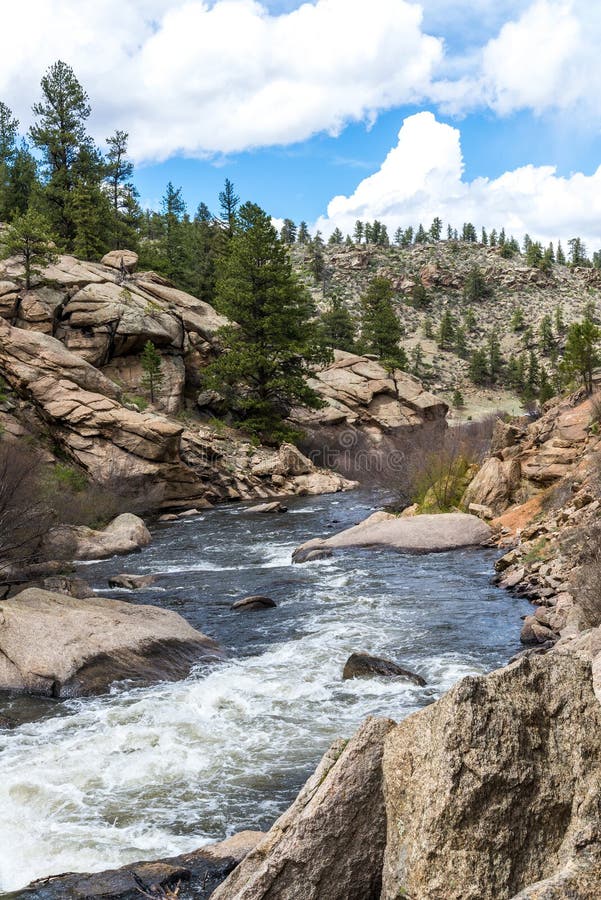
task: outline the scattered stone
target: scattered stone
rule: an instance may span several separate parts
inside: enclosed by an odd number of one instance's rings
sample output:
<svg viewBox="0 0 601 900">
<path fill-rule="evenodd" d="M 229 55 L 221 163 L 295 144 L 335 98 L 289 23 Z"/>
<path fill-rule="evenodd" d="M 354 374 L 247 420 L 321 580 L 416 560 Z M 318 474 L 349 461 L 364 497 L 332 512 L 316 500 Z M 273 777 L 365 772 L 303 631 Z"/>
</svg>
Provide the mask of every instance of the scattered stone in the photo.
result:
<svg viewBox="0 0 601 900">
<path fill-rule="evenodd" d="M 256 611 L 269 609 L 277 607 L 277 604 L 270 598 L 259 595 L 252 595 L 236 601 L 231 605 L 230 609 L 237 611 Z"/>
<path fill-rule="evenodd" d="M 149 587 L 155 583 L 156 579 L 155 575 L 137 575 L 125 573 L 113 576 L 108 579 L 108 586 L 114 588 L 122 588 L 130 590 L 135 590 Z"/>
<path fill-rule="evenodd" d="M 425 686 L 427 681 L 421 676 L 403 668 L 394 662 L 384 658 L 362 653 L 353 653 L 346 662 L 342 674 L 343 680 L 366 677 L 378 676 L 383 677 L 401 677 L 419 686 Z"/>
</svg>

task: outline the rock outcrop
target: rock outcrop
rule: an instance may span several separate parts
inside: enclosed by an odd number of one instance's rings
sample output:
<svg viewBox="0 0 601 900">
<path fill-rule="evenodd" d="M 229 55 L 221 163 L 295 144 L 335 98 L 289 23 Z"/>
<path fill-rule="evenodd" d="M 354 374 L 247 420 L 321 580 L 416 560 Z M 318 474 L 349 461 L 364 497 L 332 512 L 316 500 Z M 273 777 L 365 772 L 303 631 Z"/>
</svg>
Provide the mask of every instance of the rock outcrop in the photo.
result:
<svg viewBox="0 0 601 900">
<path fill-rule="evenodd" d="M 393 661 L 383 658 L 364 653 L 353 653 L 347 660 L 344 666 L 342 676 L 344 680 L 374 676 L 385 677 L 399 677 L 419 686 L 425 686 L 426 682 L 423 677 L 402 667 Z"/>
<path fill-rule="evenodd" d="M 293 561 L 299 563 L 330 554 L 334 551 L 353 548 L 390 549 L 400 552 L 415 553 L 442 552 L 465 547 L 478 546 L 490 540 L 492 533 L 488 525 L 475 516 L 459 513 L 415 515 L 404 517 L 378 511 L 359 524 L 327 538 L 318 538 L 309 541 L 294 550 Z"/>
<path fill-rule="evenodd" d="M 294 410 L 292 417 L 303 429 L 303 447 L 315 461 L 363 481 L 374 480 L 390 469 L 398 475 L 403 463 L 403 451 L 408 449 L 413 431 L 427 429 L 435 433 L 445 428 L 448 406 L 439 398 L 426 391 L 419 379 L 399 370 L 390 372 L 375 360 L 335 349 L 333 362 L 316 373 L 309 383 L 323 400 L 323 408 L 316 410 Z"/>
<path fill-rule="evenodd" d="M 0 690 L 61 698 L 103 693 L 113 682 L 128 679 L 140 684 L 184 677 L 194 663 L 221 657 L 216 643 L 193 628 L 180 615 L 167 610 L 96 597 L 82 600 L 32 587 L 0 603 Z"/>
<path fill-rule="evenodd" d="M 50 531 L 46 539 L 45 550 L 48 557 L 61 560 L 73 559 L 82 560 L 104 559 L 116 555 L 123 555 L 138 551 L 151 543 L 151 534 L 141 518 L 129 513 L 125 513 L 118 516 L 102 530 L 95 530 L 85 526 L 59 526 Z"/>
<path fill-rule="evenodd" d="M 217 900 L 379 900 L 519 900 L 597 899 L 599 895 L 601 856 L 601 629 L 561 643 L 547 656 L 522 659 L 487 676 L 467 676 L 442 698 L 396 725 L 386 719 L 367 720 L 344 749 L 340 743 L 333 745 L 288 811 L 213 896 Z"/>
</svg>

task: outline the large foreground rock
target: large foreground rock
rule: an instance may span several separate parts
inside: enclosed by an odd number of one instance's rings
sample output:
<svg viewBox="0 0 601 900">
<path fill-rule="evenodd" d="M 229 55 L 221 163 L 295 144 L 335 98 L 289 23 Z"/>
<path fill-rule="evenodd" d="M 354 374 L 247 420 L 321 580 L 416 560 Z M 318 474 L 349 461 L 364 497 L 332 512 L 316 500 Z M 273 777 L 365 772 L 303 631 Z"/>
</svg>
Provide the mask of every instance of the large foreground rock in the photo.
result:
<svg viewBox="0 0 601 900">
<path fill-rule="evenodd" d="M 389 719 L 369 719 L 348 744 L 339 740 L 330 749 L 291 807 L 274 825 L 266 836 L 212 896 L 212 900 L 259 900 L 263 898 L 286 900 L 364 900 L 379 898 L 385 835 L 385 818 L 382 792 L 381 763 L 384 738 L 395 724 Z"/>
<path fill-rule="evenodd" d="M 179 884 L 178 900 L 204 900 L 209 897 L 214 889 L 253 848 L 263 836 L 261 832 L 243 831 L 219 843 L 211 844 L 191 853 L 156 861 L 145 861 L 129 864 L 118 869 L 90 874 L 71 873 L 37 880 L 22 890 L 10 895 L 14 900 L 18 898 L 42 900 L 83 900 L 87 898 L 110 898 L 114 900 L 139 900 L 143 895 L 140 890 L 141 884 L 155 890 L 155 897 L 165 896 L 161 891 L 176 890 Z"/>
<path fill-rule="evenodd" d="M 138 605 L 98 597 L 81 600 L 35 588 L 31 588 L 0 604 L 0 690 L 56 697 L 69 697 L 101 693 L 115 681 L 129 679 L 142 683 L 185 677 L 193 663 L 220 655 L 216 643 L 193 628 L 176 613 L 155 607 Z"/>
<path fill-rule="evenodd" d="M 391 549 L 401 552 L 425 553 L 446 551 L 466 547 L 481 545 L 491 538 L 492 532 L 488 525 L 475 516 L 459 513 L 418 515 L 409 517 L 401 517 L 379 511 L 359 524 L 326 539 L 312 539 L 294 550 L 293 559 L 297 563 L 322 556 L 339 549 L 360 548 Z"/>
</svg>

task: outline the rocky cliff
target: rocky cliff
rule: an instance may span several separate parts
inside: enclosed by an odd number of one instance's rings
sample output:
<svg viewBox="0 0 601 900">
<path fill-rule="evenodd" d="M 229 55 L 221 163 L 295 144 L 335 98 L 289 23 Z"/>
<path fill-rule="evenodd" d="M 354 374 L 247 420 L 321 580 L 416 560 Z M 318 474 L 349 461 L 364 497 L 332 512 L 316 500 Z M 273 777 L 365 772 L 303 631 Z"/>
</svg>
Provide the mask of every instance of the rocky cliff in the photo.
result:
<svg viewBox="0 0 601 900">
<path fill-rule="evenodd" d="M 374 362 L 357 356 L 349 360 L 337 357 L 332 366 L 319 373 L 316 382 L 326 406 L 314 420 L 301 410 L 295 411 L 296 421 L 309 430 L 308 458 L 291 447 L 279 451 L 257 446 L 216 417 L 210 405 L 215 399 L 200 390 L 202 368 L 219 349 L 216 335 L 225 320 L 207 304 L 175 288 L 153 272 L 135 274 L 136 254 L 117 250 L 105 256 L 101 264 L 83 262 L 64 255 L 37 276 L 30 291 L 21 287 L 22 266 L 13 258 L 0 263 L 0 375 L 8 387 L 0 405 L 0 425 L 6 437 L 37 444 L 77 465 L 98 483 L 126 479 L 151 486 L 166 508 L 188 507 L 207 501 L 335 491 L 351 486 L 338 474 L 318 469 L 311 459 L 319 457 L 326 465 L 336 467 L 340 458 L 323 450 L 332 438 L 331 428 L 365 434 L 370 446 L 429 422 L 445 427 L 446 405 L 426 393 L 415 378 L 390 376 Z M 161 352 L 163 380 L 152 405 L 141 385 L 140 353 L 148 340 Z"/>
</svg>

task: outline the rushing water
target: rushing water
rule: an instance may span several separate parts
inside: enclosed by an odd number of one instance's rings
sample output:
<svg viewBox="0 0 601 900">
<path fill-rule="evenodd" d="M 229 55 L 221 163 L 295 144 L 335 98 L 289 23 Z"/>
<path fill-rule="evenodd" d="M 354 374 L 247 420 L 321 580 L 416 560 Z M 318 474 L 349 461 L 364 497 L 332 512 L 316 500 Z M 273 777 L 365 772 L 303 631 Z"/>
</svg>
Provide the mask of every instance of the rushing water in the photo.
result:
<svg viewBox="0 0 601 900">
<path fill-rule="evenodd" d="M 505 662 L 518 646 L 519 617 L 527 605 L 489 584 L 494 551 L 469 551 L 419 557 L 364 551 L 292 567 L 291 550 L 302 541 L 357 522 L 373 508 L 374 497 L 356 493 L 292 501 L 288 515 L 250 515 L 243 506 L 223 508 L 156 529 L 152 546 L 139 555 L 82 566 L 82 573 L 102 594 L 162 605 L 178 612 L 226 648 L 230 660 L 208 671 L 199 670 L 184 681 L 141 689 L 117 689 L 105 697 L 50 704 L 16 699 L 2 703 L 0 710 L 23 724 L 0 735 L 0 891 L 13 890 L 41 876 L 67 871 L 96 871 L 144 858 L 163 857 L 190 850 L 243 828 L 266 828 L 288 804 L 334 737 L 349 736 L 367 714 L 383 714 L 398 719 L 434 700 L 464 674 L 487 671 Z M 342 665 L 353 650 L 382 654 L 425 676 L 429 685 L 422 689 L 394 679 L 341 681 Z M 158 574 L 156 586 L 143 592 L 108 591 L 106 577 L 121 571 Z M 252 593 L 267 594 L 278 602 L 277 610 L 236 614 L 228 608 L 235 599 Z"/>
</svg>

